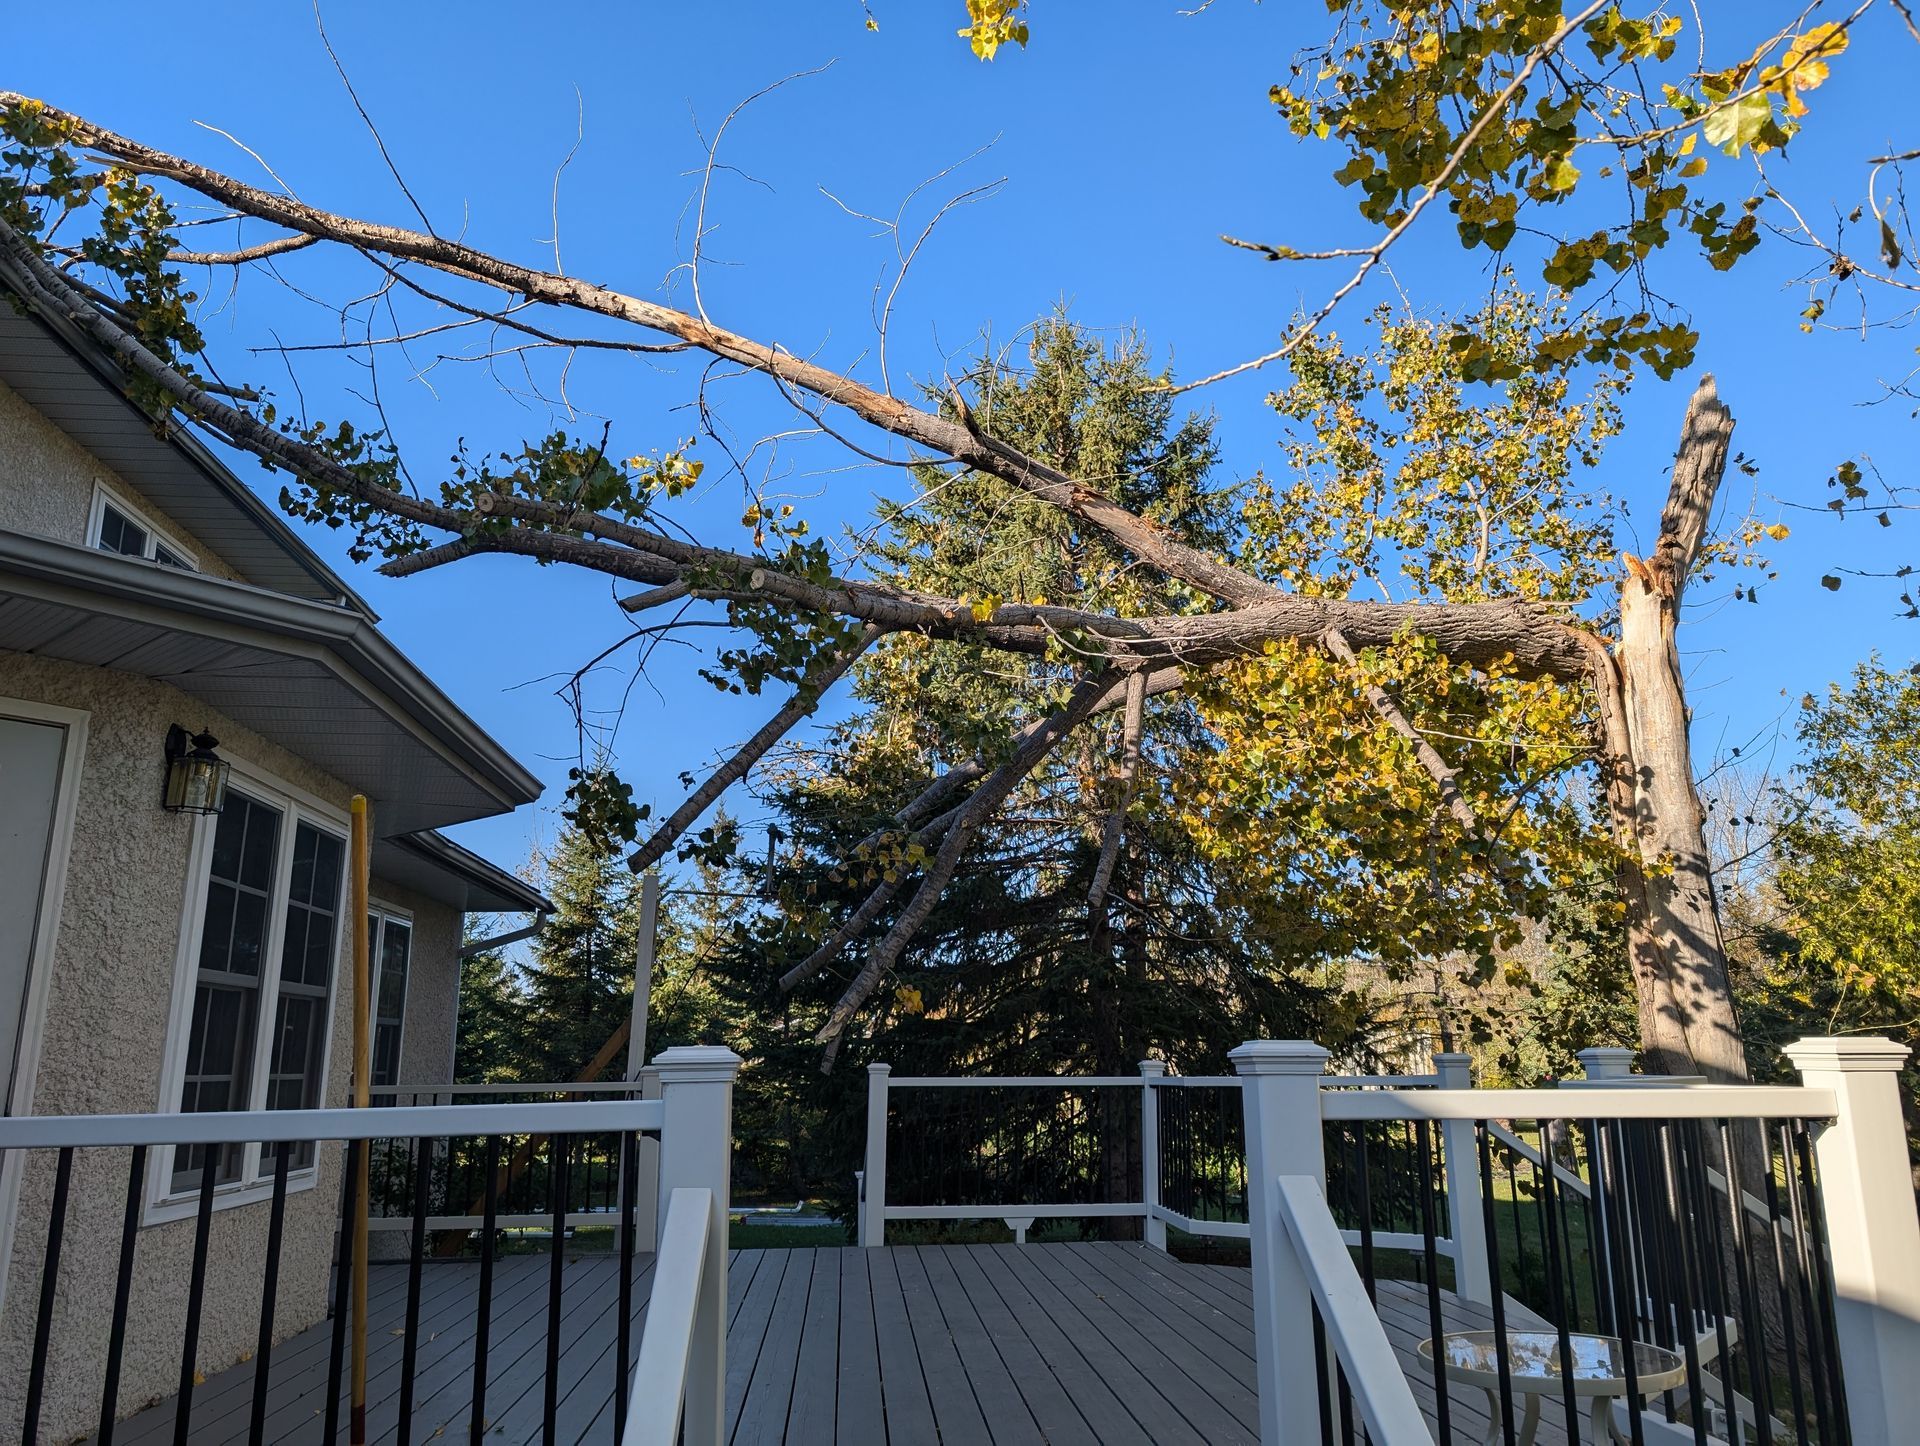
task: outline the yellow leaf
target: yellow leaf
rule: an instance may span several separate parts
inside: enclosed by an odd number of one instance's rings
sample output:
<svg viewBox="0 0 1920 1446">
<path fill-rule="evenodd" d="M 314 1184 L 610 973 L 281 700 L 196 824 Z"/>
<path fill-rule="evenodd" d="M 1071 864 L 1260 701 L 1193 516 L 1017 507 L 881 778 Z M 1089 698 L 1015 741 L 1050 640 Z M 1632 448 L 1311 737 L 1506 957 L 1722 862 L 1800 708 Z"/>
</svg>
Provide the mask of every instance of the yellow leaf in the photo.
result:
<svg viewBox="0 0 1920 1446">
<path fill-rule="evenodd" d="M 1776 542 L 1785 542 L 1791 534 L 1791 530 L 1783 523 L 1776 522 L 1770 527 L 1764 527 L 1760 529 Z"/>
</svg>

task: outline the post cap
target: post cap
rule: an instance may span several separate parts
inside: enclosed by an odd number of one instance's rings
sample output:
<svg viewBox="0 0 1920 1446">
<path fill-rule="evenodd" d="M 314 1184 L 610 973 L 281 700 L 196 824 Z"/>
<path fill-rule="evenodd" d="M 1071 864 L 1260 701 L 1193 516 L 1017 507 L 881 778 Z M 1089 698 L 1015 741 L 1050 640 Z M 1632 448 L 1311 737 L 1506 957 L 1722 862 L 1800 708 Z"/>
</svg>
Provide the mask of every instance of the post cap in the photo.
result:
<svg viewBox="0 0 1920 1446">
<path fill-rule="evenodd" d="M 1287 1041 L 1256 1040 L 1246 1042 L 1228 1053 L 1238 1075 L 1320 1076 L 1324 1073 L 1330 1052 L 1316 1043 L 1301 1040 Z"/>
<path fill-rule="evenodd" d="M 1898 1072 L 1911 1054 L 1909 1047 L 1883 1035 L 1859 1037 L 1809 1037 L 1785 1046 L 1783 1052 L 1796 1068 L 1804 1074 L 1813 1071 L 1857 1072 Z"/>
<path fill-rule="evenodd" d="M 733 1082 L 743 1063 L 741 1057 L 725 1046 L 678 1046 L 665 1050 L 655 1057 L 651 1066 L 659 1072 L 663 1084 L 706 1082 Z"/>
<path fill-rule="evenodd" d="M 1577 1052 L 1576 1056 L 1589 1079 L 1625 1077 L 1631 1073 L 1635 1050 L 1623 1047 L 1591 1047 Z"/>
<path fill-rule="evenodd" d="M 1153 1077 L 1166 1076 L 1168 1067 L 1165 1061 L 1153 1059 L 1144 1059 L 1138 1062 L 1139 1073 L 1144 1077 Z"/>
<path fill-rule="evenodd" d="M 868 1075 L 889 1075 L 891 1071 L 891 1065 L 887 1063 L 870 1063 L 867 1067 Z"/>
</svg>

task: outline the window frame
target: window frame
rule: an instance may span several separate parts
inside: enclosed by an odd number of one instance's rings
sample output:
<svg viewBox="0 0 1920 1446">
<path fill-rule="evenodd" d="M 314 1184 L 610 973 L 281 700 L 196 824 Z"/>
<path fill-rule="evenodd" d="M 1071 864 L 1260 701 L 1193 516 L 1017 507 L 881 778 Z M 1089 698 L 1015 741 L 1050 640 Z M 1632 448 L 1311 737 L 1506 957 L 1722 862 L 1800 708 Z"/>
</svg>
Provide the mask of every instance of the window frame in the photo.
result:
<svg viewBox="0 0 1920 1446">
<path fill-rule="evenodd" d="M 89 508 L 86 535 L 86 547 L 131 560 L 133 555 L 101 547 L 106 511 L 109 506 L 145 531 L 147 540 L 138 558 L 163 566 L 177 566 L 178 570 L 200 573 L 202 569 L 195 551 L 167 529 L 155 524 L 150 513 L 96 478 Z M 155 555 L 161 549 L 180 560 L 178 564 L 163 562 Z"/>
<path fill-rule="evenodd" d="M 417 925 L 413 911 L 372 898 L 369 902 L 367 916 L 369 921 L 377 921 L 378 926 L 369 941 L 370 955 L 370 974 L 368 1035 L 371 1072 L 381 1018 L 379 1006 L 384 965 L 384 942 L 388 923 L 397 923 L 407 930 L 407 957 L 399 1013 L 400 1041 L 395 1051 L 393 1088 L 399 1086 L 406 1039 L 407 1012 L 413 973 L 413 946 L 417 938 Z"/>
<path fill-rule="evenodd" d="M 296 831 L 303 823 L 343 844 L 335 932 L 319 1048 L 318 1098 L 324 1105 L 329 1088 L 346 924 L 352 914 L 348 898 L 349 830 L 346 812 L 266 770 L 229 755 L 231 788 L 281 812 L 249 1059 L 246 1109 L 264 1109 L 269 1087 L 281 989 L 281 973 Z M 157 1111 L 178 1113 L 185 1083 L 217 816 L 205 815 L 194 818 Z M 196 1211 L 198 1190 L 176 1190 L 173 1185 L 174 1146 L 157 1151 L 150 1167 L 142 1224 L 150 1226 L 191 1216 Z M 215 1185 L 215 1210 L 267 1200 L 272 1193 L 272 1170 L 263 1164 L 263 1142 L 251 1142 L 244 1147 L 237 1179 Z M 289 1167 L 288 1194 L 313 1189 L 318 1182 L 320 1150 L 311 1163 Z"/>
</svg>

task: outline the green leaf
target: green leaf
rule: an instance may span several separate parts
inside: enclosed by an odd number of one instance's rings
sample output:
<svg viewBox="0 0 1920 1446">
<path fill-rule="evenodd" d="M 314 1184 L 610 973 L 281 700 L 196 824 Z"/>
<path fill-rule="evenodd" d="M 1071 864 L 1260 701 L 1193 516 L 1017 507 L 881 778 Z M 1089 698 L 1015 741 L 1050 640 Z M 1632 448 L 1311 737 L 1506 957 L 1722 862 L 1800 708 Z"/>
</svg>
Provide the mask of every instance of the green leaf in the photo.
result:
<svg viewBox="0 0 1920 1446">
<path fill-rule="evenodd" d="M 1703 134 L 1709 143 L 1720 146 L 1730 155 L 1737 156 L 1743 148 L 1752 145 L 1772 119 L 1772 104 L 1768 94 L 1755 92 L 1714 111 L 1703 124 Z"/>
</svg>

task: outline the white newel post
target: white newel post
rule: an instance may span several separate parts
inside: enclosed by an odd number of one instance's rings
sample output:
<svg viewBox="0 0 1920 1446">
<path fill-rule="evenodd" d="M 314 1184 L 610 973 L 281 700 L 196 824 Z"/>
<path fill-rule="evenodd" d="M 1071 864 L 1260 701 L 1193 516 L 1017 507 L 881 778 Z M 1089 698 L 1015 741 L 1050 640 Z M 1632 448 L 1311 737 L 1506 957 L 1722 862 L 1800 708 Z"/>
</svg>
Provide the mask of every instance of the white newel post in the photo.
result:
<svg viewBox="0 0 1920 1446">
<path fill-rule="evenodd" d="M 1834 1090 L 1838 1103 L 1836 1119 L 1817 1133 L 1814 1146 L 1836 1299 L 1835 1314 L 1852 1440 L 1858 1446 L 1889 1446 L 1912 1441 L 1920 1415 L 1920 1218 L 1917 1214 L 1897 1076 L 1910 1049 L 1884 1037 L 1804 1039 L 1784 1049 L 1807 1086 Z"/>
<path fill-rule="evenodd" d="M 659 1226 L 660 1141 L 652 1136 L 641 1135 L 638 1140 L 638 1155 L 636 1181 L 636 1239 L 644 1240 L 656 1238 Z M 638 1079 L 639 1093 L 641 1100 L 659 1100 L 661 1096 L 661 1081 L 659 1071 L 650 1066 L 640 1069 Z"/>
<path fill-rule="evenodd" d="M 1450 1232 L 1454 1251 L 1456 1292 L 1461 1298 L 1483 1304 L 1491 1304 L 1492 1288 L 1478 1166 L 1477 1143 L 1472 1120 L 1448 1120 L 1440 1123 Z M 1473 1088 L 1470 1056 L 1443 1052 L 1432 1057 L 1440 1089 L 1464 1090 Z"/>
<path fill-rule="evenodd" d="M 659 1075 L 663 1118 L 659 1171 L 658 1220 L 664 1228 L 668 1201 L 676 1187 L 699 1187 L 711 1191 L 714 1204 L 686 1374 L 683 1440 L 690 1446 L 720 1446 L 725 1426 L 725 1350 L 731 1137 L 731 1093 L 742 1059 L 725 1047 L 687 1046 L 665 1050 L 652 1062 Z"/>
<path fill-rule="evenodd" d="M 1325 1187 L 1320 1088 L 1329 1052 L 1307 1041 L 1249 1041 L 1228 1054 L 1243 1083 L 1249 1218 L 1261 1442 L 1266 1446 L 1282 1446 L 1319 1439 L 1318 1389 L 1309 1284 L 1280 1222 L 1277 1189 L 1280 1174 L 1307 1175 Z"/>
<path fill-rule="evenodd" d="M 1588 1081 L 1613 1081 L 1632 1077 L 1634 1050 L 1622 1047 L 1591 1047 L 1575 1053 Z"/>
<path fill-rule="evenodd" d="M 858 1219 L 859 1244 L 863 1247 L 884 1246 L 887 1154 L 887 1123 L 890 1064 L 879 1063 L 868 1065 L 868 1087 L 865 1165 Z"/>
<path fill-rule="evenodd" d="M 1160 1200 L 1160 1168 L 1158 1090 L 1153 1082 L 1166 1076 L 1168 1066 L 1162 1061 L 1149 1059 L 1138 1062 L 1142 1078 L 1141 1103 L 1141 1135 L 1142 1191 L 1144 1215 L 1143 1237 L 1146 1243 L 1164 1251 L 1166 1247 L 1166 1224 L 1156 1213 Z"/>
</svg>

